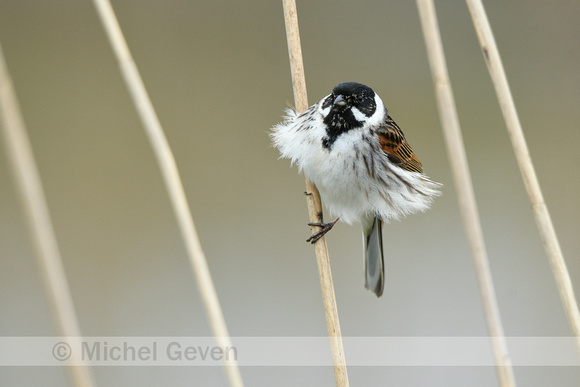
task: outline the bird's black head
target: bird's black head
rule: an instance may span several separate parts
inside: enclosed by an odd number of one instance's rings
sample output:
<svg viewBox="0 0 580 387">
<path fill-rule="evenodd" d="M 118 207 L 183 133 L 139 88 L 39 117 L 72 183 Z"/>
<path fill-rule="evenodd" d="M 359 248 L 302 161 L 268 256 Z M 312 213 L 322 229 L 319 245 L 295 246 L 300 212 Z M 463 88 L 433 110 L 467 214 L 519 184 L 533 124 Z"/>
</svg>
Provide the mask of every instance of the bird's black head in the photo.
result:
<svg viewBox="0 0 580 387">
<path fill-rule="evenodd" d="M 356 82 L 344 82 L 334 87 L 332 92 L 323 102 L 321 107 L 328 137 L 324 141 L 324 146 L 329 148 L 339 135 L 350 130 L 363 127 L 365 123 L 375 112 L 377 108 L 375 98 L 375 94 L 373 90 L 367 86 Z"/>
</svg>

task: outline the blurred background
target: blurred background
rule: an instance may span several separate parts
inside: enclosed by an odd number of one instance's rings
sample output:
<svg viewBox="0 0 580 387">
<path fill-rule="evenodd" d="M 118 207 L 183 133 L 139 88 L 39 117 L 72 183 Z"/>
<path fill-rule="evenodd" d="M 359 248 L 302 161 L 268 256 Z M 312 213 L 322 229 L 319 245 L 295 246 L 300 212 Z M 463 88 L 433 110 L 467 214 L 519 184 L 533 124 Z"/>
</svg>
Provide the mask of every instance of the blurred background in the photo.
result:
<svg viewBox="0 0 580 387">
<path fill-rule="evenodd" d="M 313 248 L 303 240 L 309 235 L 303 177 L 271 147 L 267 134 L 293 100 L 281 1 L 126 1 L 112 1 L 115 11 L 175 155 L 231 336 L 326 336 L 326 327 Z M 0 38 L 33 145 L 83 333 L 88 336 L 207 336 L 211 333 L 161 176 L 91 1 L 44 2 L 23 0 L 0 2 Z M 427 175 L 444 184 L 444 194 L 430 210 L 384 228 L 384 242 L 388 247 L 385 295 L 378 299 L 364 289 L 360 228 L 339 223 L 328 237 L 342 331 L 344 336 L 486 336 L 487 332 L 466 239 L 464 235 L 442 135 L 416 4 L 409 1 L 323 1 L 297 3 L 310 103 L 315 103 L 343 80 L 366 83 L 380 95 L 422 161 Z M 465 3 L 458 1 L 438 1 L 436 6 L 471 169 L 505 332 L 509 336 L 570 336 L 570 332 Z M 580 287 L 579 180 L 575 165 L 580 141 L 580 2 L 517 1 L 485 2 L 539 178 L 576 288 Z M 0 336 L 52 336 L 56 334 L 5 152 L 0 150 Z M 352 386 L 497 386 L 493 367 L 350 367 L 349 374 Z M 94 370 L 98 385 L 228 386 L 221 367 L 100 367 Z M 329 386 L 335 384 L 332 367 L 247 367 L 241 373 L 247 386 Z M 516 367 L 516 381 L 523 386 L 578 386 L 580 370 L 573 367 Z M 16 367 L 0 370 L 0 385 L 68 385 L 65 369 Z"/>
</svg>

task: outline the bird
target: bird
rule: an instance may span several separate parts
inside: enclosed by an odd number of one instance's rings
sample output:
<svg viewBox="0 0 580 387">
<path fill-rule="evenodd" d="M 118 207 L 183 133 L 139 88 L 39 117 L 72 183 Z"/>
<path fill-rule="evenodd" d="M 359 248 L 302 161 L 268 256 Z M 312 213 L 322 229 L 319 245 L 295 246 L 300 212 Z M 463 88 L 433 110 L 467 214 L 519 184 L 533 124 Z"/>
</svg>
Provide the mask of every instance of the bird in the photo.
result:
<svg viewBox="0 0 580 387">
<path fill-rule="evenodd" d="M 422 164 L 407 141 L 402 131 L 390 115 L 381 98 L 368 86 L 355 82 L 344 82 L 335 86 L 331 93 L 301 113 L 289 107 L 282 121 L 271 128 L 270 135 L 273 145 L 280 153 L 280 158 L 290 159 L 310 182 L 315 184 L 327 209 L 338 218 L 332 222 L 324 223 L 320 213 L 318 223 L 309 223 L 310 226 L 318 226 L 322 229 L 306 240 L 314 243 L 330 230 L 339 219 L 347 224 L 360 223 L 363 231 L 365 287 L 379 297 L 383 294 L 385 280 L 382 232 L 383 224 L 410 214 L 427 210 L 435 197 L 440 196 L 440 184 L 432 180 L 424 174 Z"/>
</svg>

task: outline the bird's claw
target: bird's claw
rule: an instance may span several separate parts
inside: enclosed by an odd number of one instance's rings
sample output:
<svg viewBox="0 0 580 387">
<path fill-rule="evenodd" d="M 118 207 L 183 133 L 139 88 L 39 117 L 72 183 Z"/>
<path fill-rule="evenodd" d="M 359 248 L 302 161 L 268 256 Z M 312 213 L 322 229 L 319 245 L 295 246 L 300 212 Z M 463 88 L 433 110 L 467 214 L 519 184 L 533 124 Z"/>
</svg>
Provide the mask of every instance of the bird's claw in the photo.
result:
<svg viewBox="0 0 580 387">
<path fill-rule="evenodd" d="M 310 242 L 312 244 L 316 243 L 319 239 L 323 237 L 326 233 L 330 231 L 337 222 L 340 219 L 338 218 L 333 221 L 328 223 L 324 223 L 320 222 L 316 223 L 308 223 L 309 226 L 314 226 L 321 227 L 321 230 L 318 231 L 312 234 L 306 241 L 306 242 Z"/>
</svg>

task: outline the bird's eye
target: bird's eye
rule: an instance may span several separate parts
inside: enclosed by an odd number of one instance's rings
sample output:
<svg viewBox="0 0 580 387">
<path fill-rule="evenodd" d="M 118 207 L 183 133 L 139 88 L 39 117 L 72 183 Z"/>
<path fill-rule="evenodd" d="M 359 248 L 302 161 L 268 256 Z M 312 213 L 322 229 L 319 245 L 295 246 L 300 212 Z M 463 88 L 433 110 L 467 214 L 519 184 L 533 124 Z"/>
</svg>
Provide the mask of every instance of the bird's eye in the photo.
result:
<svg viewBox="0 0 580 387">
<path fill-rule="evenodd" d="M 357 98 L 358 102 L 363 102 L 364 98 L 362 95 L 358 95 Z"/>
</svg>

